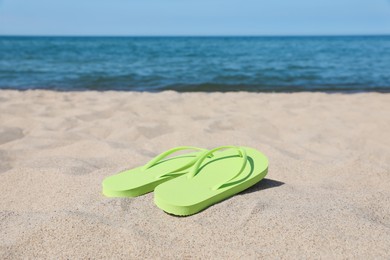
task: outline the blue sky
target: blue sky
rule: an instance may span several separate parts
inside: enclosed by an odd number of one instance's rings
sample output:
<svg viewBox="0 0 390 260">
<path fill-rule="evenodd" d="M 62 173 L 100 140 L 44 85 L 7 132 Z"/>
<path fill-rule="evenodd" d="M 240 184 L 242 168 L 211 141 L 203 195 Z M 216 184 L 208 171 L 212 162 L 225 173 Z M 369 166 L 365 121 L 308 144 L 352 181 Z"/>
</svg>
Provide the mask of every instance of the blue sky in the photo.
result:
<svg viewBox="0 0 390 260">
<path fill-rule="evenodd" d="M 390 0 L 250 0 L 101 0 L 0 0 L 0 35 L 7 35 L 320 35 L 361 34 L 390 34 Z"/>
</svg>

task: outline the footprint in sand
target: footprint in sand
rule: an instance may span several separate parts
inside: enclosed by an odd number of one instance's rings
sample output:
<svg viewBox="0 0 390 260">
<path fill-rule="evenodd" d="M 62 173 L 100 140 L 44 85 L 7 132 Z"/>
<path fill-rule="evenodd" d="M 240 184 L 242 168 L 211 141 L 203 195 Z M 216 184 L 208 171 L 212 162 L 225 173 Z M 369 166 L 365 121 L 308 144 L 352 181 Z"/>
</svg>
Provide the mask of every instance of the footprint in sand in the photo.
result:
<svg viewBox="0 0 390 260">
<path fill-rule="evenodd" d="M 259 135 L 267 137 L 270 139 L 274 139 L 275 140 L 280 138 L 280 135 L 278 127 L 277 127 L 272 123 L 264 118 L 258 118 L 260 119 L 256 120 L 255 126 L 253 127 Z"/>
<path fill-rule="evenodd" d="M 227 121 L 223 121 L 220 120 L 212 122 L 209 126 L 208 129 L 204 130 L 207 132 L 212 133 L 229 130 L 234 130 L 234 126 L 231 122 Z"/>
<path fill-rule="evenodd" d="M 0 173 L 6 172 L 7 171 L 13 168 L 10 163 L 10 161 L 11 159 L 6 151 L 0 150 Z"/>
<path fill-rule="evenodd" d="M 113 114 L 112 110 L 104 110 L 100 111 L 97 111 L 90 113 L 79 115 L 75 117 L 80 120 L 88 122 L 92 121 L 105 119 L 110 118 Z"/>
<path fill-rule="evenodd" d="M 23 138 L 24 136 L 22 129 L 15 127 L 7 127 L 3 128 L 0 128 L 0 145 L 5 143 L 13 141 L 19 139 Z"/>
<path fill-rule="evenodd" d="M 163 123 L 155 123 L 157 124 L 153 124 L 144 126 L 138 126 L 137 129 L 139 132 L 141 134 L 147 138 L 148 138 L 152 139 L 170 132 L 173 130 L 171 127 Z"/>
<path fill-rule="evenodd" d="M 100 158 L 95 158 L 83 159 L 68 157 L 47 157 L 31 160 L 25 161 L 22 165 L 23 167 L 27 167 L 31 169 L 54 169 L 62 174 L 79 176 L 80 175 L 86 175 L 91 173 L 102 168 L 107 167 L 107 163 L 104 159 Z"/>
<path fill-rule="evenodd" d="M 210 117 L 208 116 L 199 115 L 197 116 L 192 116 L 191 118 L 196 121 L 201 121 L 210 119 Z"/>
</svg>

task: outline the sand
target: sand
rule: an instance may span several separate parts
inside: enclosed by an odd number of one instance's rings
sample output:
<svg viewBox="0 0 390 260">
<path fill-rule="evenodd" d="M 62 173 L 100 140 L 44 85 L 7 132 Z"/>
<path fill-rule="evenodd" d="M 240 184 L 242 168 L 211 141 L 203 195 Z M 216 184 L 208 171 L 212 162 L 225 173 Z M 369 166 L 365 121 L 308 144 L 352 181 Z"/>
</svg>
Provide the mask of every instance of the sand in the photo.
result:
<svg viewBox="0 0 390 260">
<path fill-rule="evenodd" d="M 390 258 L 390 94 L 367 93 L 357 94 L 298 93 L 294 94 L 214 93 L 178 93 L 169 91 L 160 93 L 19 91 L 1 90 L 0 95 L 0 259 L 31 258 L 177 258 L 227 258 L 231 259 L 278 258 L 320 258 L 331 259 L 354 258 L 361 259 Z M 175 217 L 165 213 L 153 204 L 153 193 L 135 198 L 107 198 L 101 195 L 101 181 L 106 177 L 122 170 L 143 164 L 159 153 L 174 146 L 189 145 L 211 148 L 227 144 L 251 146 L 263 151 L 270 159 L 269 172 L 266 179 L 248 190 L 190 217 Z"/>
</svg>

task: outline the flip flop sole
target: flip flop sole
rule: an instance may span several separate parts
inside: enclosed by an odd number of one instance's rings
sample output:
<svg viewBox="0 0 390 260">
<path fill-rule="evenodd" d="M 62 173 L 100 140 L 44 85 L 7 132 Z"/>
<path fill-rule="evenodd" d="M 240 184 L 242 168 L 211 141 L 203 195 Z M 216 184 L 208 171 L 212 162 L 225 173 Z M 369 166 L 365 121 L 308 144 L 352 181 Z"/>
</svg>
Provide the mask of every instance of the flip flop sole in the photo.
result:
<svg viewBox="0 0 390 260">
<path fill-rule="evenodd" d="M 205 164 L 201 170 L 195 177 L 191 178 L 185 175 L 179 177 L 159 185 L 155 188 L 154 199 L 155 204 L 161 209 L 168 213 L 181 216 L 185 216 L 194 214 L 210 206 L 228 198 L 254 185 L 263 179 L 266 175 L 268 171 L 268 159 L 260 152 L 252 148 L 247 147 L 243 147 L 247 154 L 249 162 L 242 173 L 233 180 L 233 184 L 216 190 L 213 187 L 230 176 L 234 176 L 237 172 L 242 164 L 242 158 L 236 155 L 235 151 L 229 150 L 215 153 L 214 159 Z"/>
<path fill-rule="evenodd" d="M 184 166 L 190 167 L 191 163 L 199 156 L 199 152 L 169 158 L 155 163 L 148 169 L 143 166 L 121 172 L 115 175 L 105 178 L 102 183 L 103 190 L 102 194 L 108 197 L 133 197 L 145 194 L 154 190 L 157 185 L 170 180 L 185 173 L 185 171 L 168 175 L 177 169 Z M 167 173 L 167 176 L 161 176 Z"/>
</svg>

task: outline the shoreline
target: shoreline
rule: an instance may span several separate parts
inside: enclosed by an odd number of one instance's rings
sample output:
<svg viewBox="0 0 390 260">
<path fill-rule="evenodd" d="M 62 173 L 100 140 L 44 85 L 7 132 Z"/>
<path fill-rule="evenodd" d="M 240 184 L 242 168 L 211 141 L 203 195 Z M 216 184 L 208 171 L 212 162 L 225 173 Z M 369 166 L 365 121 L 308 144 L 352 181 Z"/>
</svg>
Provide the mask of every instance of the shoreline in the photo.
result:
<svg viewBox="0 0 390 260">
<path fill-rule="evenodd" d="M 120 89 L 101 89 L 103 90 L 95 89 L 67 89 L 69 90 L 61 89 L 32 88 L 23 89 L 9 88 L 1 88 L 0 86 L 0 91 L 12 91 L 23 92 L 36 91 L 65 93 L 70 92 L 68 93 L 76 92 L 74 93 L 85 92 L 91 92 L 104 93 L 108 92 L 129 93 L 155 93 L 174 92 L 179 94 L 182 93 L 204 93 L 208 94 L 217 93 L 237 93 L 260 94 L 279 94 L 312 93 L 335 94 L 358 94 L 371 93 L 386 94 L 390 94 L 390 87 L 386 87 L 377 89 L 369 90 L 350 90 L 346 89 L 336 90 L 291 90 L 276 90 L 278 91 L 270 90 L 261 90 L 263 91 L 255 90 L 252 91 L 248 90 L 225 90 L 227 91 L 213 90 L 208 91 L 200 90 L 191 90 L 181 91 L 173 89 L 146 90 L 138 90 L 134 89 L 130 90 Z"/>
</svg>

